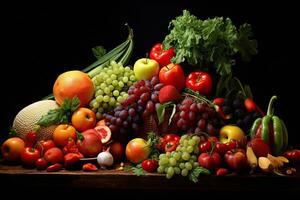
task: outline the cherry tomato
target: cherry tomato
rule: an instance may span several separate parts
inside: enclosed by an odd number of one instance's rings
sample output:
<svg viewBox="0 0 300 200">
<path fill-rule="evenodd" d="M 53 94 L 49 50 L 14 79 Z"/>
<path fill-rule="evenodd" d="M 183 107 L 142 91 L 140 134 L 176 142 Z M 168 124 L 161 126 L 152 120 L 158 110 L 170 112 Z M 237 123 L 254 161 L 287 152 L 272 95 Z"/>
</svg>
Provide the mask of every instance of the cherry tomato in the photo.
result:
<svg viewBox="0 0 300 200">
<path fill-rule="evenodd" d="M 208 141 L 205 141 L 199 144 L 199 150 L 201 153 L 208 152 L 210 151 L 212 146 L 210 141 L 206 140 Z"/>
<path fill-rule="evenodd" d="M 30 167 L 34 166 L 36 161 L 40 158 L 40 153 L 37 149 L 30 147 L 26 147 L 21 153 L 21 160 L 23 165 L 26 166 Z"/>
<path fill-rule="evenodd" d="M 186 79 L 186 87 L 191 89 L 195 91 L 197 91 L 201 94 L 205 95 L 209 95 L 211 91 L 212 87 L 212 79 L 210 75 L 208 73 L 200 71 L 198 71 L 190 73 Z"/>
<path fill-rule="evenodd" d="M 292 150 L 289 150 L 283 153 L 283 156 L 287 158 L 290 162 L 299 163 L 300 161 L 300 150 L 296 149 Z"/>
<path fill-rule="evenodd" d="M 170 133 L 171 134 L 166 134 L 164 137 L 164 141 L 169 142 L 174 140 L 178 142 L 179 142 L 180 138 L 181 137 L 176 134 Z"/>
<path fill-rule="evenodd" d="M 151 173 L 151 172 L 155 172 L 158 166 L 158 161 L 156 160 L 144 160 L 141 165 L 144 170 Z"/>
<path fill-rule="evenodd" d="M 48 165 L 47 161 L 43 158 L 38 158 L 35 163 L 35 165 L 38 170 L 42 170 L 46 169 Z"/>
<path fill-rule="evenodd" d="M 171 142 L 167 142 L 165 146 L 165 152 L 171 152 L 176 150 L 178 143 L 179 142 L 173 141 L 169 141 Z"/>
</svg>

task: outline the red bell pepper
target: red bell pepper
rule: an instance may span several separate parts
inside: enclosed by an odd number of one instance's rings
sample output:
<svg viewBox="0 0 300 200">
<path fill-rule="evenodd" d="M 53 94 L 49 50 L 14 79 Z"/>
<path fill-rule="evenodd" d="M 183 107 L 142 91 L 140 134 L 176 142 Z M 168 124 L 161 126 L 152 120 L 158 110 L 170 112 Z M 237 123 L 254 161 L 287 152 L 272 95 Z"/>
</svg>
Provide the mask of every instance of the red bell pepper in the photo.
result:
<svg viewBox="0 0 300 200">
<path fill-rule="evenodd" d="M 174 57 L 175 53 L 174 52 L 174 48 L 169 48 L 171 49 L 165 50 L 163 49 L 163 45 L 161 43 L 157 43 L 157 44 L 153 46 L 150 52 L 150 58 L 156 60 L 159 64 L 161 68 L 171 63 L 170 59 Z"/>
</svg>

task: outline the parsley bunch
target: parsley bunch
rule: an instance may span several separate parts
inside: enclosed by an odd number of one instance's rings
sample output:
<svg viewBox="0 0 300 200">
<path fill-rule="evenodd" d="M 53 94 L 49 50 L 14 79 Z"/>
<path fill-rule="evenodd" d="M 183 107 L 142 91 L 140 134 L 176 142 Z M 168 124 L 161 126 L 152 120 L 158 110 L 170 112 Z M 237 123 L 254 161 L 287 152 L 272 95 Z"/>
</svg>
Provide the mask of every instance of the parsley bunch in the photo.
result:
<svg viewBox="0 0 300 200">
<path fill-rule="evenodd" d="M 224 19 L 223 17 L 216 17 L 212 19 L 202 20 L 199 19 L 188 11 L 184 10 L 182 15 L 171 21 L 169 25 L 170 34 L 165 37 L 163 43 L 164 49 L 168 49 L 174 46 L 176 55 L 171 61 L 177 63 L 187 62 L 189 64 L 193 66 L 214 66 L 220 75 L 227 75 L 231 73 L 232 67 L 236 62 L 235 57 L 239 52 L 241 54 L 242 60 L 249 61 L 252 55 L 257 54 L 257 44 L 255 40 L 251 40 L 248 38 L 252 35 L 251 30 L 251 26 L 248 24 L 243 24 L 237 29 L 229 18 Z"/>
</svg>

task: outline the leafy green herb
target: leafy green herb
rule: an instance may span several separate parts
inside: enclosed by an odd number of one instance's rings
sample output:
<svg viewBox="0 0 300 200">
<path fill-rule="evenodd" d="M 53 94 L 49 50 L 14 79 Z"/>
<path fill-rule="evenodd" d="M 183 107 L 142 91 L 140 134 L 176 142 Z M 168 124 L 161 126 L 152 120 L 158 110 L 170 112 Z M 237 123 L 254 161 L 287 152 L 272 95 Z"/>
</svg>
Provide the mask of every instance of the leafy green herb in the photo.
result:
<svg viewBox="0 0 300 200">
<path fill-rule="evenodd" d="M 150 156 L 149 154 L 149 159 L 158 159 L 160 152 L 157 150 L 156 145 L 160 143 L 160 137 L 154 132 L 149 132 L 147 138 L 148 139 L 147 142 L 151 149 Z"/>
<path fill-rule="evenodd" d="M 179 63 L 186 62 L 193 66 L 214 66 L 219 74 L 222 75 L 230 74 L 232 70 L 231 68 L 235 63 L 235 57 L 239 52 L 244 60 L 250 60 L 251 56 L 256 54 L 257 52 L 256 48 L 257 44 L 255 40 L 251 40 L 248 38 L 252 35 L 251 30 L 251 26 L 248 24 L 243 24 L 237 29 L 229 18 L 224 19 L 223 17 L 216 17 L 212 19 L 202 20 L 199 19 L 188 11 L 184 10 L 182 15 L 171 21 L 168 28 L 169 28 L 170 32 L 165 38 L 163 42 L 164 48 L 167 49 L 171 47 L 175 47 L 175 56 L 172 60 L 172 62 Z"/>
<path fill-rule="evenodd" d="M 144 170 L 141 165 L 142 164 L 138 164 L 135 166 L 133 165 L 125 166 L 123 170 L 126 171 L 132 171 L 133 174 L 138 176 L 142 176 L 146 175 L 145 171 Z"/>
<path fill-rule="evenodd" d="M 164 104 L 162 104 L 156 109 L 157 115 L 159 121 L 159 125 L 164 121 L 165 111 L 165 109 L 172 106 L 173 107 L 171 115 L 169 119 L 169 125 L 171 124 L 172 120 L 173 116 L 174 117 L 176 110 L 176 105 L 172 102 L 168 102 Z"/>
<path fill-rule="evenodd" d="M 106 54 L 106 49 L 102 46 L 95 46 L 97 47 L 93 47 L 92 50 L 93 54 L 96 58 L 97 60 L 101 58 L 102 56 Z"/>
<path fill-rule="evenodd" d="M 194 181 L 192 182 L 196 183 L 198 182 L 198 178 L 200 174 L 207 175 L 211 174 L 210 173 L 210 171 L 208 169 L 201 167 L 198 166 L 198 167 L 192 169 L 192 170 L 189 174 L 189 180 Z"/>
<path fill-rule="evenodd" d="M 59 108 L 50 110 L 46 115 L 42 116 L 42 117 L 37 123 L 37 125 L 44 126 L 48 126 L 56 124 L 65 123 L 69 123 L 72 113 L 79 107 L 80 103 L 80 101 L 78 97 L 76 96 L 71 100 L 70 98 L 66 98 L 63 102 L 61 106 Z"/>
</svg>

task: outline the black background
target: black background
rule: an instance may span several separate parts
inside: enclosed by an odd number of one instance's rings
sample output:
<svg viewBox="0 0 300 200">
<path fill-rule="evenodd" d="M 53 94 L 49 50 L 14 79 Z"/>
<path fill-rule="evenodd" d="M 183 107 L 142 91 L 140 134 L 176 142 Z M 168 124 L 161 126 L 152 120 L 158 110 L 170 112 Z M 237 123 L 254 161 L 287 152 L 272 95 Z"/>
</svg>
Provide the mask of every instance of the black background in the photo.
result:
<svg viewBox="0 0 300 200">
<path fill-rule="evenodd" d="M 251 86 L 255 101 L 265 110 L 270 97 L 275 94 L 279 96 L 275 111 L 287 124 L 289 131 L 291 145 L 298 145 L 298 124 L 299 103 L 296 96 L 299 90 L 298 77 L 296 70 L 298 67 L 299 41 L 298 18 L 297 7 L 289 2 L 267 4 L 253 3 L 222 3 L 215 1 L 206 2 L 202 1 L 145 1 L 113 2 L 101 6 L 101 0 L 98 4 L 88 3 L 83 5 L 74 3 L 65 5 L 43 4 L 25 5 L 21 4 L 9 5 L 2 7 L 1 28 L 1 70 L 0 85 L 1 89 L 0 120 L 0 136 L 1 140 L 6 137 L 15 115 L 24 107 L 38 100 L 52 92 L 52 85 L 59 74 L 68 70 L 82 69 L 90 64 L 95 60 L 91 52 L 91 48 L 97 45 L 103 45 L 109 50 L 116 46 L 125 40 L 127 36 L 126 22 L 134 29 L 135 41 L 135 49 L 130 65 L 138 58 L 144 57 L 154 43 L 162 41 L 168 33 L 168 23 L 177 16 L 182 14 L 182 9 L 188 9 L 193 14 L 202 19 L 218 16 L 230 17 L 237 26 L 246 22 L 252 24 L 254 35 L 258 42 L 258 55 L 249 63 L 242 63 L 234 68 L 234 73 L 242 82 Z"/>
</svg>

